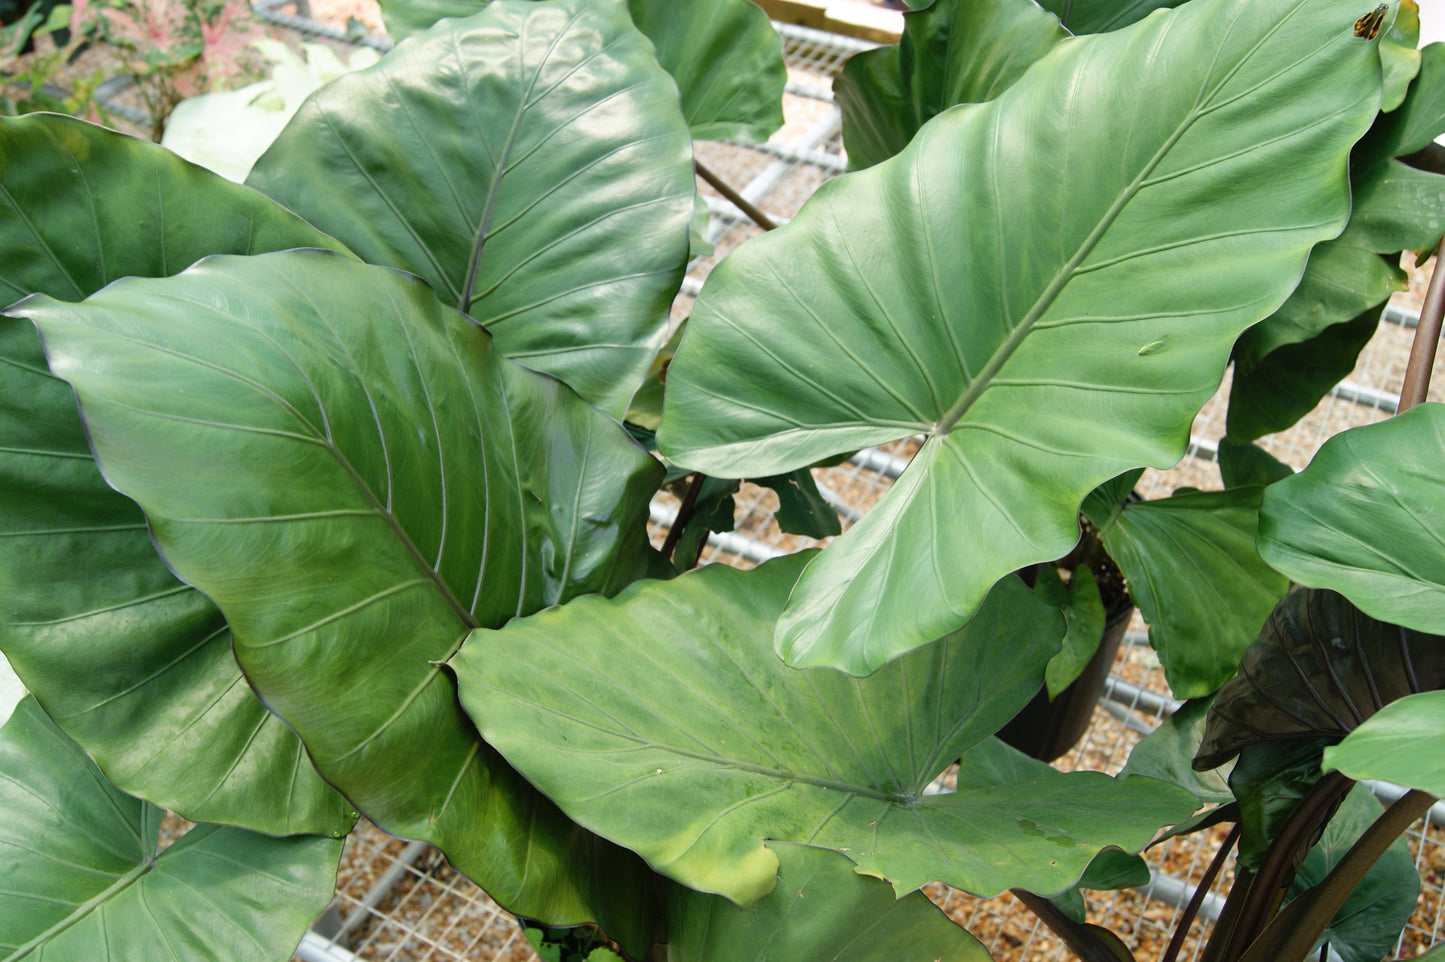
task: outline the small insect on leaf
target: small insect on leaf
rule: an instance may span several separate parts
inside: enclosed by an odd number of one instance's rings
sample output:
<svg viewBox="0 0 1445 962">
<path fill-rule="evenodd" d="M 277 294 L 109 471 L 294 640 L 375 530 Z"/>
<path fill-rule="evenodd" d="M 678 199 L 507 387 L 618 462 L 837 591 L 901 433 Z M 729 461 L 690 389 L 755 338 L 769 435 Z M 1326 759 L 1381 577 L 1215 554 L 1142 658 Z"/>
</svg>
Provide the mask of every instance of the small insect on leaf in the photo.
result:
<svg viewBox="0 0 1445 962">
<path fill-rule="evenodd" d="M 1388 8 L 1386 4 L 1382 3 L 1356 21 L 1353 30 L 1355 37 L 1367 40 L 1373 40 L 1378 36 Z"/>
<path fill-rule="evenodd" d="M 1144 356 L 1159 353 L 1167 348 L 1166 339 L 1161 339 L 1150 342 L 1138 349 L 1138 356 Z"/>
</svg>

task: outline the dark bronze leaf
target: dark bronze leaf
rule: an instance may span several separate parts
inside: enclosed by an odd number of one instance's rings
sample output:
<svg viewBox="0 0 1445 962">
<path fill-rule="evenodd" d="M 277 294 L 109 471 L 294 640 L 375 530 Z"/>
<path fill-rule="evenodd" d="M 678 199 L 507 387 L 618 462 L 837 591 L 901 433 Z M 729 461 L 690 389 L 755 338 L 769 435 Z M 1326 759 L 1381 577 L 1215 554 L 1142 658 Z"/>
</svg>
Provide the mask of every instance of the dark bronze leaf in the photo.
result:
<svg viewBox="0 0 1445 962">
<path fill-rule="evenodd" d="M 1247 650 L 1237 676 L 1221 689 L 1208 715 L 1204 739 L 1192 765 L 1200 771 L 1216 768 L 1234 757 L 1245 746 L 1264 741 L 1300 738 L 1342 738 L 1384 705 L 1407 694 L 1445 687 L 1445 639 L 1372 619 L 1356 609 L 1342 596 L 1330 590 L 1297 588 L 1277 605 L 1256 641 Z"/>
</svg>

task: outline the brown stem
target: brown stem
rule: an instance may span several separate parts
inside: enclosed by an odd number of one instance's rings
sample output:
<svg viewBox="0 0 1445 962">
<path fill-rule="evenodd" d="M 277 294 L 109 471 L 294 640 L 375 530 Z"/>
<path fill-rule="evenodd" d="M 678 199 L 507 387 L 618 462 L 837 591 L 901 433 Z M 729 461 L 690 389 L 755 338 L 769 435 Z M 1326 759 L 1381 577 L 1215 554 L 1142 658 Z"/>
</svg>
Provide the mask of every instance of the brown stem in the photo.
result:
<svg viewBox="0 0 1445 962">
<path fill-rule="evenodd" d="M 1191 899 L 1178 922 L 1161 962 L 1176 962 L 1188 932 L 1214 882 L 1242 833 L 1242 824 L 1236 822 L 1201 878 Z"/>
<path fill-rule="evenodd" d="M 760 227 L 767 231 L 775 229 L 778 225 L 764 213 L 699 161 L 695 161 L 695 167 L 698 175 L 721 194 Z"/>
<path fill-rule="evenodd" d="M 1199 957 L 1199 962 L 1221 962 L 1242 910 L 1247 902 L 1254 879 L 1254 874 L 1242 866 L 1236 866 L 1235 878 L 1229 889 L 1224 905 L 1207 941 L 1203 953 Z"/>
<path fill-rule="evenodd" d="M 1075 953 L 1082 962 L 1133 962 L 1134 958 L 1121 941 L 1108 930 L 1076 922 L 1049 900 L 1022 889 L 1011 889 L 1010 892 L 1039 918 Z"/>
<path fill-rule="evenodd" d="M 1426 400 L 1437 346 L 1441 335 L 1442 317 L 1445 313 L 1445 237 L 1436 247 L 1435 264 L 1426 294 L 1408 363 L 1398 411 L 1402 412 Z"/>
<path fill-rule="evenodd" d="M 1241 962 L 1297 962 L 1303 960 L 1315 942 L 1368 871 L 1396 839 L 1400 836 L 1437 801 L 1435 797 L 1419 790 L 1411 790 L 1390 806 L 1360 837 L 1320 884 L 1298 897 L 1275 919 L 1241 958 Z"/>
<path fill-rule="evenodd" d="M 1231 933 L 1223 957 L 1228 962 L 1239 958 L 1261 933 L 1274 915 L 1286 888 L 1304 855 L 1355 782 L 1337 771 L 1332 771 L 1316 782 L 1291 812 L 1279 834 L 1269 848 L 1255 878 L 1238 920 Z"/>
<path fill-rule="evenodd" d="M 707 478 L 705 474 L 698 472 L 693 475 L 691 483 L 681 502 L 675 519 L 665 539 L 660 553 L 671 559 L 680 538 L 693 513 L 701 489 Z"/>
</svg>

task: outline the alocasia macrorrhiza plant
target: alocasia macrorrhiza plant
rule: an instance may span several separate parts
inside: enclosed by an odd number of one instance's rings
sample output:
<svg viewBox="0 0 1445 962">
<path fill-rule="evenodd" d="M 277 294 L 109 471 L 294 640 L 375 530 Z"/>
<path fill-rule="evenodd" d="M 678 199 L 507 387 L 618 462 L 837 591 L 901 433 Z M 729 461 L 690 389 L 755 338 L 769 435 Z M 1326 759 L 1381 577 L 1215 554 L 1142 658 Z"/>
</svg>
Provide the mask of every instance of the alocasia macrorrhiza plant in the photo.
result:
<svg viewBox="0 0 1445 962">
<path fill-rule="evenodd" d="M 225 844 L 236 870 L 215 892 L 239 959 L 279 957 L 264 907 L 230 905 L 285 844 L 311 884 L 359 812 L 394 834 L 428 840 L 510 910 L 557 927 L 594 922 L 631 958 L 754 959 L 770 940 L 798 957 L 986 959 L 987 952 L 913 891 L 935 879 L 981 894 L 1017 889 L 1090 959 L 1118 949 L 1041 897 L 1125 880 L 1158 829 L 1187 822 L 1207 795 L 1154 742 L 1129 777 L 1057 772 L 990 739 L 1038 688 L 1065 635 L 1065 616 L 1011 574 L 1062 557 L 1078 539 L 1082 505 L 1159 626 L 1201 592 L 1158 564 L 1157 531 L 1229 532 L 1249 565 L 1258 493 L 1186 496 L 1120 512 L 1103 496 L 1139 467 L 1171 464 L 1245 331 L 1281 310 L 1325 245 L 1357 225 L 1369 256 L 1414 245 L 1351 200 L 1356 180 L 1397 181 L 1394 157 L 1440 129 L 1438 56 L 1398 76 L 1380 66 L 1398 15 L 1345 0 L 1195 0 L 1101 34 L 1012 0 L 977 5 L 983 31 L 942 58 L 978 81 L 950 86 L 857 173 L 826 184 L 789 226 L 739 247 L 708 279 L 667 375 L 658 451 L 680 468 L 727 478 L 782 475 L 863 446 L 922 433 L 920 454 L 881 505 L 831 546 L 743 572 L 714 567 L 678 576 L 646 539 L 647 505 L 665 472 L 620 423 L 653 363 L 689 252 L 695 137 L 761 138 L 775 125 L 783 76 L 776 34 L 746 1 L 502 0 L 389 7 L 390 30 L 414 35 L 378 64 L 319 89 L 239 187 L 150 147 L 65 118 L 34 116 L 0 125 L 0 299 L 11 304 L 0 328 L 0 646 L 32 693 L 1 736 L 19 830 L 0 839 L 2 856 L 33 878 L 58 847 L 102 836 L 95 806 L 50 807 L 30 772 L 42 744 L 73 738 L 74 779 L 133 796 L 138 855 L 44 890 L 46 914 L 11 910 L 41 890 L 0 894 L 0 944 L 14 956 L 90 938 L 89 920 L 105 917 L 111 957 L 138 957 L 174 931 L 135 899 L 177 859 L 146 855 L 156 805 L 212 825 L 191 847 Z M 1240 643 L 1156 636 L 1180 694 L 1206 696 L 1232 673 Z M 1284 580 L 1261 589 L 1229 564 L 1208 568 L 1234 622 L 1261 622 Z M 980 60 L 1019 21 L 1034 34 L 1030 63 L 999 71 Z M 935 41 L 964 5 L 941 1 L 909 24 Z M 957 792 L 923 791 L 957 760 Z M 292 919 L 309 905 L 278 888 Z M 1440 202 L 1437 182 L 1409 182 Z"/>
</svg>

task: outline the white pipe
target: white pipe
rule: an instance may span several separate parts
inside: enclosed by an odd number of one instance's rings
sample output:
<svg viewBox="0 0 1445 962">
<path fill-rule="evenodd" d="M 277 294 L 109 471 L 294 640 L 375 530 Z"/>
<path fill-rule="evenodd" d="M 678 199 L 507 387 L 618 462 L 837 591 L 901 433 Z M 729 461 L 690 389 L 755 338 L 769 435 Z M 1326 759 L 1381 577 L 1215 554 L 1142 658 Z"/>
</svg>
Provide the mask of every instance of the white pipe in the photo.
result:
<svg viewBox="0 0 1445 962">
<path fill-rule="evenodd" d="M 346 949 L 336 945 L 331 940 L 307 930 L 295 952 L 294 957 L 302 962 L 361 962 L 360 957 Z"/>
<path fill-rule="evenodd" d="M 707 538 L 707 544 L 720 551 L 760 564 L 786 554 L 784 552 L 732 532 L 710 532 Z M 675 509 L 654 502 L 650 507 L 650 520 L 653 524 L 670 529 L 676 521 L 677 513 Z"/>
</svg>

